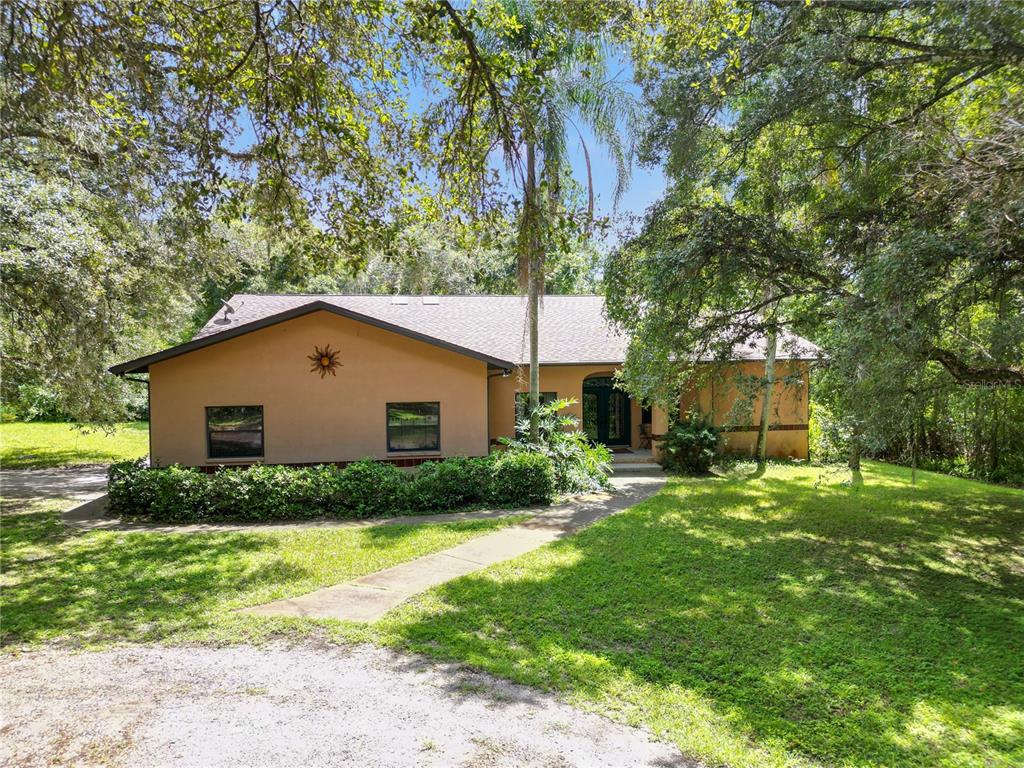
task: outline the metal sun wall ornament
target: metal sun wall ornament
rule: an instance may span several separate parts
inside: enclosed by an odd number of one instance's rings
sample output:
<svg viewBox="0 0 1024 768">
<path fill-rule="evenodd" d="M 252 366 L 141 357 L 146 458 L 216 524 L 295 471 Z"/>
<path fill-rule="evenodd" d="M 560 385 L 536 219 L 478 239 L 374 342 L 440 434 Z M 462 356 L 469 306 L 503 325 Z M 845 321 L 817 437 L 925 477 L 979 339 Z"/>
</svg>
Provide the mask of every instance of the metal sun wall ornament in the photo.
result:
<svg viewBox="0 0 1024 768">
<path fill-rule="evenodd" d="M 319 372 L 322 379 L 329 373 L 333 376 L 337 376 L 335 369 L 341 365 L 338 360 L 339 351 L 332 350 L 328 344 L 324 348 L 314 347 L 315 353 L 306 357 L 313 363 L 310 372 L 314 373 Z"/>
</svg>

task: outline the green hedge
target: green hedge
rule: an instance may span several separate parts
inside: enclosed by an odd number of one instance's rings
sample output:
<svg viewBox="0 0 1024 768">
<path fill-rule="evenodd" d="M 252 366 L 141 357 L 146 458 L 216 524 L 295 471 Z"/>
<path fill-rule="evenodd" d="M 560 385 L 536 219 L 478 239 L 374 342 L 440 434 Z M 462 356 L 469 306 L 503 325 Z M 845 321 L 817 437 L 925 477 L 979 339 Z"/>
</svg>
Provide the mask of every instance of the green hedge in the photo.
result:
<svg viewBox="0 0 1024 768">
<path fill-rule="evenodd" d="M 340 469 L 332 465 L 298 468 L 276 465 L 256 465 L 243 469 L 223 469 L 211 474 L 185 467 L 147 468 L 140 461 L 115 463 L 109 470 L 108 490 L 111 510 L 120 516 L 166 522 L 297 520 L 322 517 L 353 518 L 444 511 L 482 504 L 517 506 L 550 503 L 555 494 L 554 472 L 550 458 L 542 455 L 511 451 L 482 458 L 453 458 L 424 464 L 412 475 L 390 464 L 364 459 Z"/>
<path fill-rule="evenodd" d="M 555 473 L 552 460 L 548 456 L 538 453 L 514 451 L 508 451 L 498 455 L 493 464 L 488 483 L 489 500 L 495 504 L 511 506 L 546 503 L 550 503 L 555 494 Z"/>
<path fill-rule="evenodd" d="M 417 471 L 408 488 L 407 499 L 410 507 L 418 511 L 450 510 L 491 501 L 491 479 L 494 472 L 494 460 L 487 458 L 451 458 L 443 461 L 424 463 Z"/>
</svg>

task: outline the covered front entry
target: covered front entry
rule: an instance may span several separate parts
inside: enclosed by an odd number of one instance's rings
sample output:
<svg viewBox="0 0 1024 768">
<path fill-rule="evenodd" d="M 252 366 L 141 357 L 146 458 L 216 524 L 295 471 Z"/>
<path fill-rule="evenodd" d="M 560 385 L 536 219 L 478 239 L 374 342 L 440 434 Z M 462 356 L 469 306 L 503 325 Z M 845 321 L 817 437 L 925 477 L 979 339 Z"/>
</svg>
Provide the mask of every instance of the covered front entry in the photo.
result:
<svg viewBox="0 0 1024 768">
<path fill-rule="evenodd" d="M 630 418 L 631 406 L 628 394 L 614 387 L 614 379 L 609 375 L 599 375 L 586 378 L 583 383 L 582 409 L 583 413 L 583 430 L 592 440 L 610 446 L 630 445 L 631 436 L 631 422 Z"/>
</svg>

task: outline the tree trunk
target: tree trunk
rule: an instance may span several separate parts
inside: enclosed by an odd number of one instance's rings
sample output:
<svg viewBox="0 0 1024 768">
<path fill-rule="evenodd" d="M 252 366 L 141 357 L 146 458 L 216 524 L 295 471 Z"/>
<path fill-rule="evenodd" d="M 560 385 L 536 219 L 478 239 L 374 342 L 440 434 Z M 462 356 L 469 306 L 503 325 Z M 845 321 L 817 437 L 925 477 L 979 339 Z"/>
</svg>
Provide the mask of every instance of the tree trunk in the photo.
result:
<svg viewBox="0 0 1024 768">
<path fill-rule="evenodd" d="M 855 411 L 854 416 L 854 421 L 851 432 L 848 460 L 848 467 L 854 475 L 855 480 L 860 476 L 861 468 L 861 462 L 862 442 L 861 438 L 862 430 L 859 416 Z M 854 391 L 857 398 L 861 397 L 860 387 L 865 375 L 864 369 L 862 364 L 858 364 L 855 375 L 855 386 Z"/>
<path fill-rule="evenodd" d="M 989 419 L 990 419 L 988 440 L 989 444 L 988 469 L 990 474 L 995 472 L 998 469 L 1000 461 L 1000 451 L 999 428 L 1002 418 L 1000 406 L 1001 400 L 999 392 L 993 392 L 990 399 L 991 405 L 989 412 Z"/>
<path fill-rule="evenodd" d="M 539 296 L 540 292 L 537 279 L 531 274 L 528 299 L 529 308 L 530 384 L 529 404 L 530 410 L 530 441 L 536 443 L 539 436 L 539 417 L 538 410 L 540 403 L 539 360 L 538 349 L 539 334 L 538 330 Z"/>
<path fill-rule="evenodd" d="M 528 304 L 529 344 L 529 371 L 530 389 L 528 403 L 530 418 L 529 440 L 532 444 L 539 441 L 539 411 L 540 400 L 538 332 L 541 260 L 539 232 L 536 167 L 536 153 L 534 144 L 529 141 L 526 145 L 527 170 L 525 184 L 525 198 L 524 215 L 527 228 L 525 241 L 527 248 L 526 260 Z"/>
<path fill-rule="evenodd" d="M 912 475 L 912 485 L 916 485 L 920 449 L 919 446 L 919 427 L 920 417 L 915 417 L 912 427 L 911 447 Z"/>
<path fill-rule="evenodd" d="M 860 472 L 861 468 L 861 449 L 860 428 L 855 426 L 852 431 L 848 459 L 848 467 L 853 472 Z"/>
<path fill-rule="evenodd" d="M 1002 411 L 1003 397 L 1001 392 L 993 391 L 990 400 L 991 406 L 989 410 L 990 426 L 989 474 L 994 474 L 1000 466 L 1001 452 L 1000 428 L 1004 423 L 1004 417 Z M 1000 325 L 1005 319 L 1007 304 L 1007 291 L 1005 282 L 1000 281 L 999 290 L 999 297 L 997 305 L 997 318 Z M 994 333 L 989 348 L 989 354 L 995 356 L 999 354 Z"/>
<path fill-rule="evenodd" d="M 766 470 L 767 456 L 767 440 L 771 409 L 771 403 L 775 380 L 775 365 L 777 350 L 777 329 L 773 322 L 769 330 L 766 340 L 766 355 L 760 422 L 756 449 L 757 461 L 757 472 L 762 473 Z"/>
</svg>

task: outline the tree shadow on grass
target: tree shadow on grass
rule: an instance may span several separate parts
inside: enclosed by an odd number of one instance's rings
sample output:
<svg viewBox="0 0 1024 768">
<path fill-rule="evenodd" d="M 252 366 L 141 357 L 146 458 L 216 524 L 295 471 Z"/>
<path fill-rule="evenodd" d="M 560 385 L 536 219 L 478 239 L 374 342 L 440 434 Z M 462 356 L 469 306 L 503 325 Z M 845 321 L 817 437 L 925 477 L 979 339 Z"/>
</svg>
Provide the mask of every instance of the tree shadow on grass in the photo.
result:
<svg viewBox="0 0 1024 768">
<path fill-rule="evenodd" d="M 702 728 L 748 746 L 831 763 L 913 765 L 1012 763 L 1024 750 L 1024 571 L 1019 553 L 1024 531 L 1024 494 L 933 478 L 911 487 L 896 470 L 871 466 L 861 488 L 815 487 L 812 469 L 797 481 L 768 475 L 760 480 L 718 479 L 685 481 L 626 513 L 515 561 L 447 584 L 387 620 L 385 630 L 411 648 L 453 658 L 526 682 L 568 691 L 677 738 L 682 747 Z"/>
<path fill-rule="evenodd" d="M 191 535 L 97 532 L 85 535 L 68 531 L 52 512 L 4 517 L 4 574 L 2 644 L 37 641 L 66 634 L 92 641 L 129 638 L 136 640 L 154 639 L 176 629 L 201 627 L 208 624 L 214 607 L 259 585 L 302 578 L 305 571 L 301 566 L 275 559 L 252 560 L 252 554 L 275 550 L 279 543 L 273 536 L 235 533 Z"/>
<path fill-rule="evenodd" d="M 1 561 L 4 580 L 0 644 L 27 643 L 59 638 L 101 642 L 107 640 L 147 641 L 180 636 L 194 637 L 217 631 L 235 609 L 308 592 L 378 570 L 495 527 L 495 521 L 485 520 L 433 525 L 395 525 L 360 528 L 316 528 L 287 530 L 184 533 L 148 531 L 96 531 L 85 533 L 63 525 L 56 512 L 4 514 Z"/>
</svg>

